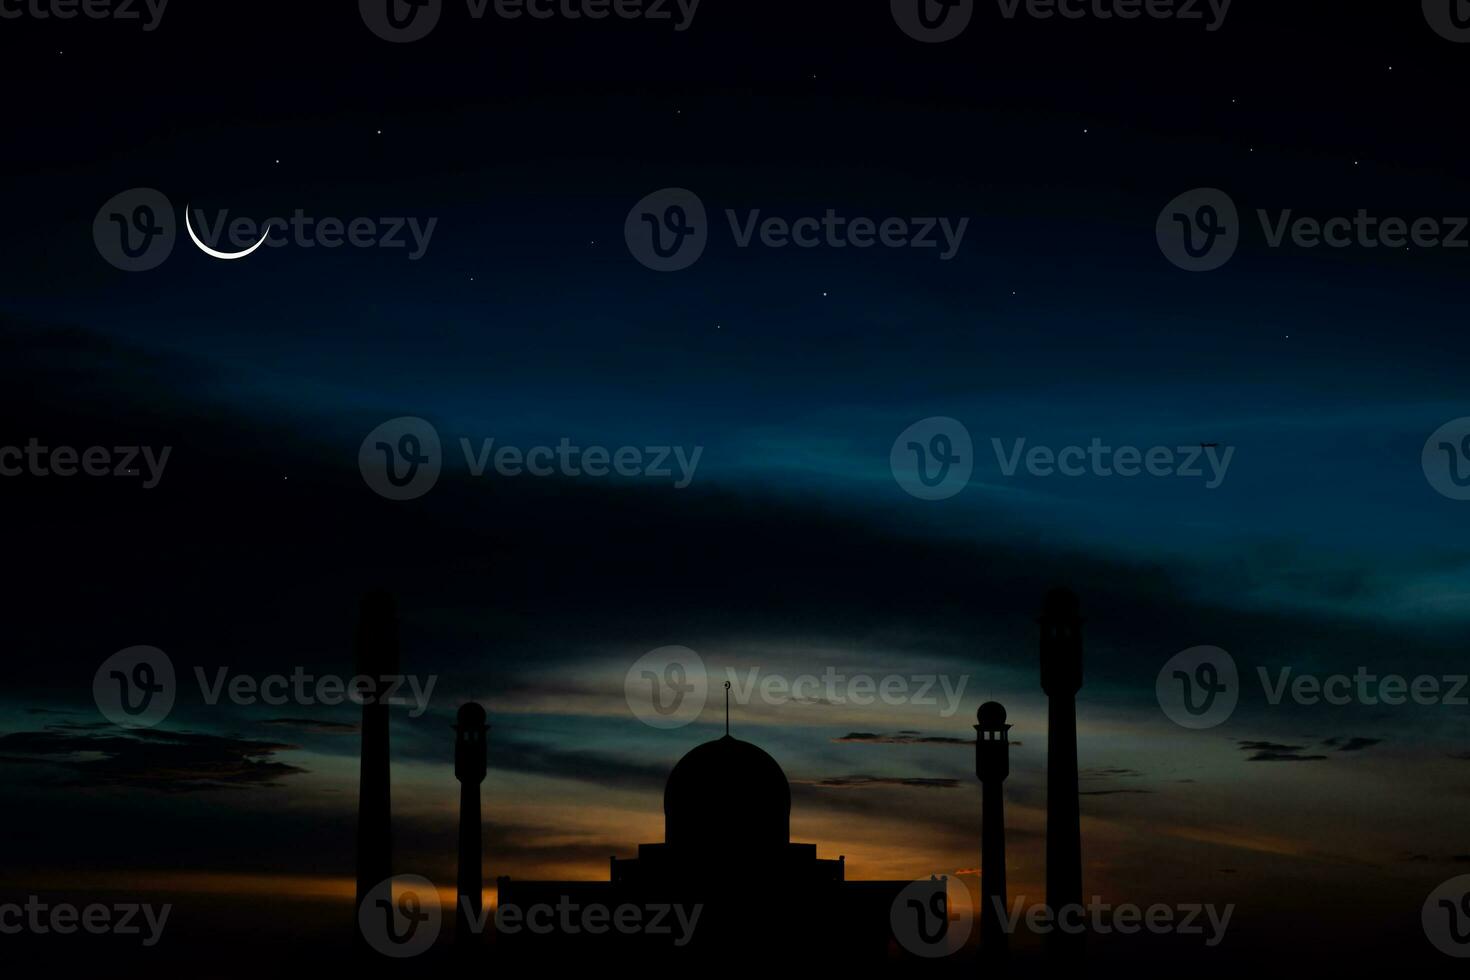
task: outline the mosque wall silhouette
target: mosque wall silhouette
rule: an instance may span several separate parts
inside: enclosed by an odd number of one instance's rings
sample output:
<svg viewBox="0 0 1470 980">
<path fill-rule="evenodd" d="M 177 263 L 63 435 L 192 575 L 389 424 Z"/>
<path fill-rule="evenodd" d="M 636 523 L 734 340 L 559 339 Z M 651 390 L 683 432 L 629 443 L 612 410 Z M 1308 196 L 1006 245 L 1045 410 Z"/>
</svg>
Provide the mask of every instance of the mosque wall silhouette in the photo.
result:
<svg viewBox="0 0 1470 980">
<path fill-rule="evenodd" d="M 672 769 L 664 788 L 665 841 L 639 844 L 636 857 L 611 857 L 607 881 L 537 881 L 497 878 L 501 906 L 702 906 L 697 928 L 679 954 L 729 969 L 767 964 L 774 955 L 789 963 L 871 962 L 895 953 L 893 911 L 900 900 L 945 912 L 946 881 L 847 880 L 844 857 L 820 858 L 815 845 L 790 840 L 791 790 L 783 769 L 766 751 L 728 734 L 691 748 Z M 1049 700 L 1046 902 L 1053 910 L 1082 900 L 1075 697 L 1082 684 L 1082 620 L 1076 595 L 1058 588 L 1046 596 L 1039 622 L 1041 681 Z M 980 953 L 993 963 L 1006 959 L 1008 942 L 998 909 L 1006 906 L 1003 782 L 1009 774 L 1009 726 L 1003 705 L 989 701 L 976 712 L 976 775 L 982 786 L 982 808 L 976 824 L 981 863 Z M 461 707 L 455 729 L 455 773 L 461 787 L 455 943 L 461 950 L 482 944 L 468 923 L 481 912 L 483 854 L 480 791 L 487 769 L 487 718 L 482 706 L 471 702 Z M 357 852 L 358 901 L 392 873 L 387 706 L 364 704 Z M 543 934 L 524 929 L 496 937 L 497 950 L 511 960 L 526 955 L 595 959 L 612 949 L 670 952 L 668 936 L 618 931 Z M 379 593 L 365 599 L 358 635 L 358 667 L 365 676 L 398 670 L 397 618 L 390 597 Z M 1058 934 L 1049 951 L 1063 961 L 1081 954 L 1085 936 Z"/>
</svg>

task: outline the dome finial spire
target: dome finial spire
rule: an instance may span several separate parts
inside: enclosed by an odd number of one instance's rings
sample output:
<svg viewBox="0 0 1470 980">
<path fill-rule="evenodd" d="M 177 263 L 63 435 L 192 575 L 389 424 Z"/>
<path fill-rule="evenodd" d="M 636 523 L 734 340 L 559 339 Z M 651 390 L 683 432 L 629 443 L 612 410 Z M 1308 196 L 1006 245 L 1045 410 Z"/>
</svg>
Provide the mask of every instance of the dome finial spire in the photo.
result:
<svg viewBox="0 0 1470 980">
<path fill-rule="evenodd" d="M 731 682 L 727 680 L 724 685 L 725 693 L 725 719 L 726 723 L 725 728 L 725 734 L 729 737 L 729 694 L 731 686 Z"/>
</svg>

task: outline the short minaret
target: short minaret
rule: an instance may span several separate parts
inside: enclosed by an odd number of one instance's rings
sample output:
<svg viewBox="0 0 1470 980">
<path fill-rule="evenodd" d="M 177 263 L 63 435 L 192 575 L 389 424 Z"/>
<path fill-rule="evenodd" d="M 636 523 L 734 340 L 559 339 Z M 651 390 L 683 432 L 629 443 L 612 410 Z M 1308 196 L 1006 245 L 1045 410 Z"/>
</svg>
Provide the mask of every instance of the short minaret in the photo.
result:
<svg viewBox="0 0 1470 980">
<path fill-rule="evenodd" d="M 482 867 L 483 854 L 480 786 L 487 772 L 486 711 L 476 702 L 467 702 L 459 708 L 456 725 L 455 774 L 461 785 L 455 943 L 462 945 L 472 944 L 482 913 L 483 874 Z"/>
<path fill-rule="evenodd" d="M 1084 922 L 1082 884 L 1076 714 L 1075 698 L 1082 685 L 1082 620 L 1078 597 L 1068 590 L 1059 588 L 1047 593 L 1039 620 L 1041 685 L 1049 700 L 1048 725 L 1046 868 L 1046 902 L 1054 918 L 1066 912 L 1068 924 L 1076 923 L 1071 933 L 1055 929 L 1053 948 L 1072 952 L 1081 948 L 1083 935 L 1076 931 Z"/>
<path fill-rule="evenodd" d="M 399 647 L 397 618 L 394 602 L 387 593 L 375 592 L 366 596 L 362 602 L 356 639 L 356 674 L 372 679 L 372 686 L 362 697 L 359 803 L 356 831 L 356 896 L 355 913 L 370 890 L 392 875 L 390 767 L 389 754 L 389 708 L 386 702 L 387 688 L 382 679 L 399 673 Z"/>
<path fill-rule="evenodd" d="M 981 705 L 977 712 L 976 737 L 976 773 L 982 787 L 981 899 L 981 955 L 990 960 L 1004 959 L 1008 952 L 1008 935 L 1003 925 L 1007 901 L 1003 784 L 1010 772 L 1007 712 L 1000 703 L 989 701 Z"/>
</svg>

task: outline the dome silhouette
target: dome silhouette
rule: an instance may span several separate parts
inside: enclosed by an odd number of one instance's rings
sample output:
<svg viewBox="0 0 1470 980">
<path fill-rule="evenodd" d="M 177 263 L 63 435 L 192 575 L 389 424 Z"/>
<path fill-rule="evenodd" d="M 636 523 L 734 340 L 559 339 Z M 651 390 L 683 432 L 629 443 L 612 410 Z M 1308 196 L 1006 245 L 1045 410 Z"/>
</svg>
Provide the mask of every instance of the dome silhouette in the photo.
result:
<svg viewBox="0 0 1470 980">
<path fill-rule="evenodd" d="M 665 842 L 672 847 L 729 850 L 748 850 L 785 847 L 790 841 L 791 788 L 782 768 L 769 754 L 755 745 L 728 736 L 696 746 L 681 758 L 669 775 L 664 792 Z"/>
<path fill-rule="evenodd" d="M 484 707 L 477 702 L 472 701 L 464 703 L 457 711 L 457 724 L 462 727 L 472 728 L 485 726 L 487 716 Z"/>
<path fill-rule="evenodd" d="M 1000 703 L 993 701 L 987 701 L 980 706 L 977 712 L 978 727 L 989 730 L 999 729 L 1006 724 L 1007 714 L 1006 710 Z"/>
</svg>

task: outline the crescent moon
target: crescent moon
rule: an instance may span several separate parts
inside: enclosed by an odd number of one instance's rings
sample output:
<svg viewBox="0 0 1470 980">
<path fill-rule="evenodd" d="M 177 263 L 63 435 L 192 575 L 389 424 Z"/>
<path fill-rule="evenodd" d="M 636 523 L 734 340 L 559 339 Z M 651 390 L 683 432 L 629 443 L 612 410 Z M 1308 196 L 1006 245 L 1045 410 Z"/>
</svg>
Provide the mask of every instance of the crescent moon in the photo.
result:
<svg viewBox="0 0 1470 980">
<path fill-rule="evenodd" d="M 190 210 L 186 203 L 185 213 L 186 221 L 186 228 L 191 239 L 200 250 L 213 257 L 223 260 L 234 260 L 241 259 L 250 255 L 260 248 L 268 238 L 270 233 L 270 226 L 268 221 L 261 240 L 249 248 L 239 252 L 229 253 L 216 250 L 209 247 L 202 242 L 193 229 L 190 217 Z"/>
</svg>

